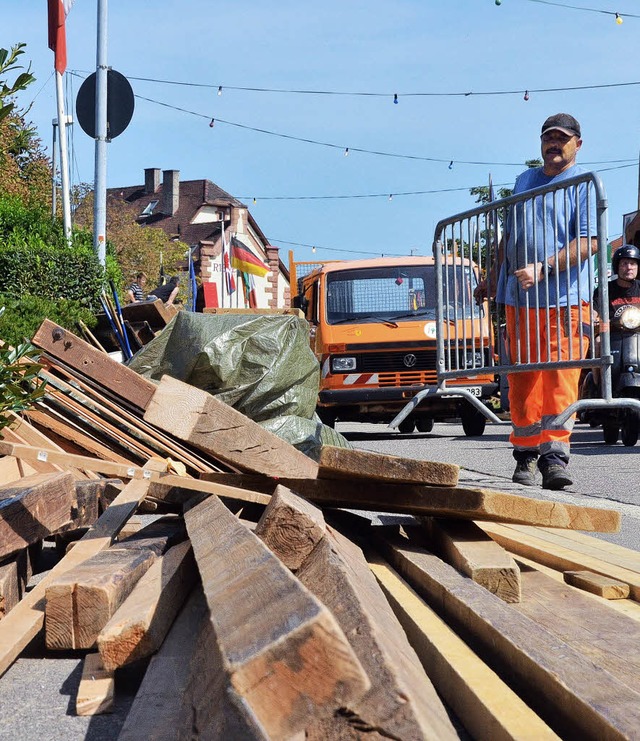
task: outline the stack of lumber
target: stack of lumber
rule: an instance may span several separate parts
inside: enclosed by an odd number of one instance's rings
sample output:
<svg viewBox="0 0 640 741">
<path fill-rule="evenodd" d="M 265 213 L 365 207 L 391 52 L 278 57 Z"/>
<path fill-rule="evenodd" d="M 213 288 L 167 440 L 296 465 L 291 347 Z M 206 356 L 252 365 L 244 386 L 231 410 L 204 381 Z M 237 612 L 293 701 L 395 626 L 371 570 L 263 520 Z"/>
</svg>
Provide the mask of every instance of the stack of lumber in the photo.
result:
<svg viewBox="0 0 640 741">
<path fill-rule="evenodd" d="M 154 338 L 175 316 L 178 310 L 177 306 L 171 305 L 165 306 L 161 299 L 123 305 L 121 309 L 122 315 L 122 329 L 126 332 L 132 351 L 135 352 Z M 102 313 L 97 315 L 97 325 L 92 332 L 83 326 L 82 330 L 88 342 L 94 346 L 107 352 L 117 351 L 120 347 L 106 314 Z"/>
<path fill-rule="evenodd" d="M 79 715 L 107 712 L 118 700 L 118 680 L 128 668 L 142 666 L 145 672 L 124 725 L 113 734 L 121 739 L 452 739 L 637 738 L 640 721 L 640 555 L 587 534 L 619 529 L 619 513 L 459 485 L 459 467 L 325 446 L 316 462 L 211 395 L 167 376 L 155 386 L 49 321 L 34 336 L 50 384 L 41 406 L 2 431 L 0 474 L 0 674 L 5 672 L 37 634 L 44 635 L 47 655 L 78 650 L 85 664 L 74 707 Z M 57 544 L 58 562 L 30 582 L 42 544 Z"/>
</svg>

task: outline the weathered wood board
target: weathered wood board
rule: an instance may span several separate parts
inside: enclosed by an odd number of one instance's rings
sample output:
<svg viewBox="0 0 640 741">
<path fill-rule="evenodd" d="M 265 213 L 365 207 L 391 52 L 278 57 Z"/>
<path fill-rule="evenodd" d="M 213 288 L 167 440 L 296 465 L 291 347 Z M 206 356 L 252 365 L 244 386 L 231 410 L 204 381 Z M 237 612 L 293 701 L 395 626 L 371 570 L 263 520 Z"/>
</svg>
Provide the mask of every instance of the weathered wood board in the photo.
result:
<svg viewBox="0 0 640 741">
<path fill-rule="evenodd" d="M 303 729 L 317 718 L 330 715 L 368 690 L 370 683 L 350 645 L 331 614 L 292 574 L 262 542 L 251 532 L 215 497 L 210 498 L 185 512 L 185 518 L 209 609 L 211 624 L 230 692 L 267 735 L 277 738 L 286 738 Z"/>
<path fill-rule="evenodd" d="M 144 420 L 191 444 L 215 458 L 240 469 L 275 476 L 317 476 L 317 463 L 274 434 L 264 429 L 243 414 L 206 392 L 170 377 L 163 376 L 147 407 Z M 181 414 L 175 414 L 178 408 Z"/>
<path fill-rule="evenodd" d="M 626 599 L 630 593 L 630 589 L 629 585 L 616 579 L 589 571 L 564 571 L 564 581 L 570 585 L 597 595 L 608 600 Z"/>
</svg>

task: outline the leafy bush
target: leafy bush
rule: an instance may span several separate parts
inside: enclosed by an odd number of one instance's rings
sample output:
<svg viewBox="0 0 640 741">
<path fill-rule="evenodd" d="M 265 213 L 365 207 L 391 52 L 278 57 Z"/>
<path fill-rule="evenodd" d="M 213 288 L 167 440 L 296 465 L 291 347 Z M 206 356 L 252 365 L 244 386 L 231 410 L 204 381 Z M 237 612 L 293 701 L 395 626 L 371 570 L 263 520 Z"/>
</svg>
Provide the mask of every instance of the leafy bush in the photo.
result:
<svg viewBox="0 0 640 741">
<path fill-rule="evenodd" d="M 36 362 L 35 358 L 37 351 L 30 343 L 23 343 L 14 348 L 0 348 L 0 428 L 4 427 L 11 421 L 4 417 L 4 412 L 9 411 L 19 412 L 28 408 L 44 394 L 44 383 L 39 381 L 38 374 L 42 366 Z"/>
</svg>

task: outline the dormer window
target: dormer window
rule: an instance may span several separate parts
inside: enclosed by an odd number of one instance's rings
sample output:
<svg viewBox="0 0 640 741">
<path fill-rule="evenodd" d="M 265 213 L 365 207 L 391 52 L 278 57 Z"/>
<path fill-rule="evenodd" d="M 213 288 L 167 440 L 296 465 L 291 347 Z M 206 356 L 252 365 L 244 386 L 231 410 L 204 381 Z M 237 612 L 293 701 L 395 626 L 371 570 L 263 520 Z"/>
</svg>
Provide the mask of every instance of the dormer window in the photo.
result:
<svg viewBox="0 0 640 741">
<path fill-rule="evenodd" d="M 152 215 L 155 208 L 158 204 L 160 200 L 153 200 L 149 202 L 149 203 L 140 214 L 140 217 L 144 217 Z"/>
</svg>

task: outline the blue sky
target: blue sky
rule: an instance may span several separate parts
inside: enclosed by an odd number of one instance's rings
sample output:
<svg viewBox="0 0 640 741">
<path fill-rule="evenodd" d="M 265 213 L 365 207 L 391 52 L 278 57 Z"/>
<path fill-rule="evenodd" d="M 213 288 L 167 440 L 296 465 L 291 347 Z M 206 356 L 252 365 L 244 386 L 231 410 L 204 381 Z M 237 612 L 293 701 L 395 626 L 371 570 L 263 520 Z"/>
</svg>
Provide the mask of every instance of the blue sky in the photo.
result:
<svg viewBox="0 0 640 741">
<path fill-rule="evenodd" d="M 246 202 L 260 227 L 286 260 L 290 248 L 298 260 L 355 258 L 376 255 L 429 254 L 437 221 L 475 206 L 468 188 L 487 183 L 490 172 L 495 185 L 511 185 L 527 159 L 539 156 L 540 123 L 550 114 L 566 110 L 581 121 L 584 142 L 578 162 L 600 173 L 609 198 L 609 238 L 622 232 L 622 215 L 637 209 L 640 95 L 640 80 L 637 48 L 640 20 L 623 14 L 640 14 L 635 0 L 585 0 L 584 7 L 621 14 L 625 23 L 618 25 L 611 14 L 576 10 L 530 0 L 452 0 L 346 0 L 307 4 L 289 0 L 224 3 L 207 0 L 155 0 L 151 3 L 110 0 L 108 7 L 108 64 L 129 78 L 137 98 L 131 126 L 108 146 L 108 187 L 142 184 L 144 168 L 178 169 L 182 180 L 206 178 Z M 50 148 L 52 119 L 56 116 L 52 53 L 47 47 L 46 0 L 1 0 L 0 47 L 23 41 L 37 81 L 19 99 L 46 145 Z M 68 70 L 84 76 L 96 69 L 96 0 L 76 0 L 67 19 Z M 93 181 L 94 143 L 76 124 L 72 139 L 72 183 Z M 237 90 L 232 87 L 370 93 L 377 95 L 318 95 Z M 72 110 L 82 77 L 67 74 L 65 84 Z M 168 85 L 133 78 L 195 83 L 200 86 Z M 404 156 L 370 155 L 355 148 Z M 313 140 L 333 147 L 302 142 L 285 137 Z M 402 196 L 415 191 L 445 191 Z"/>
</svg>

